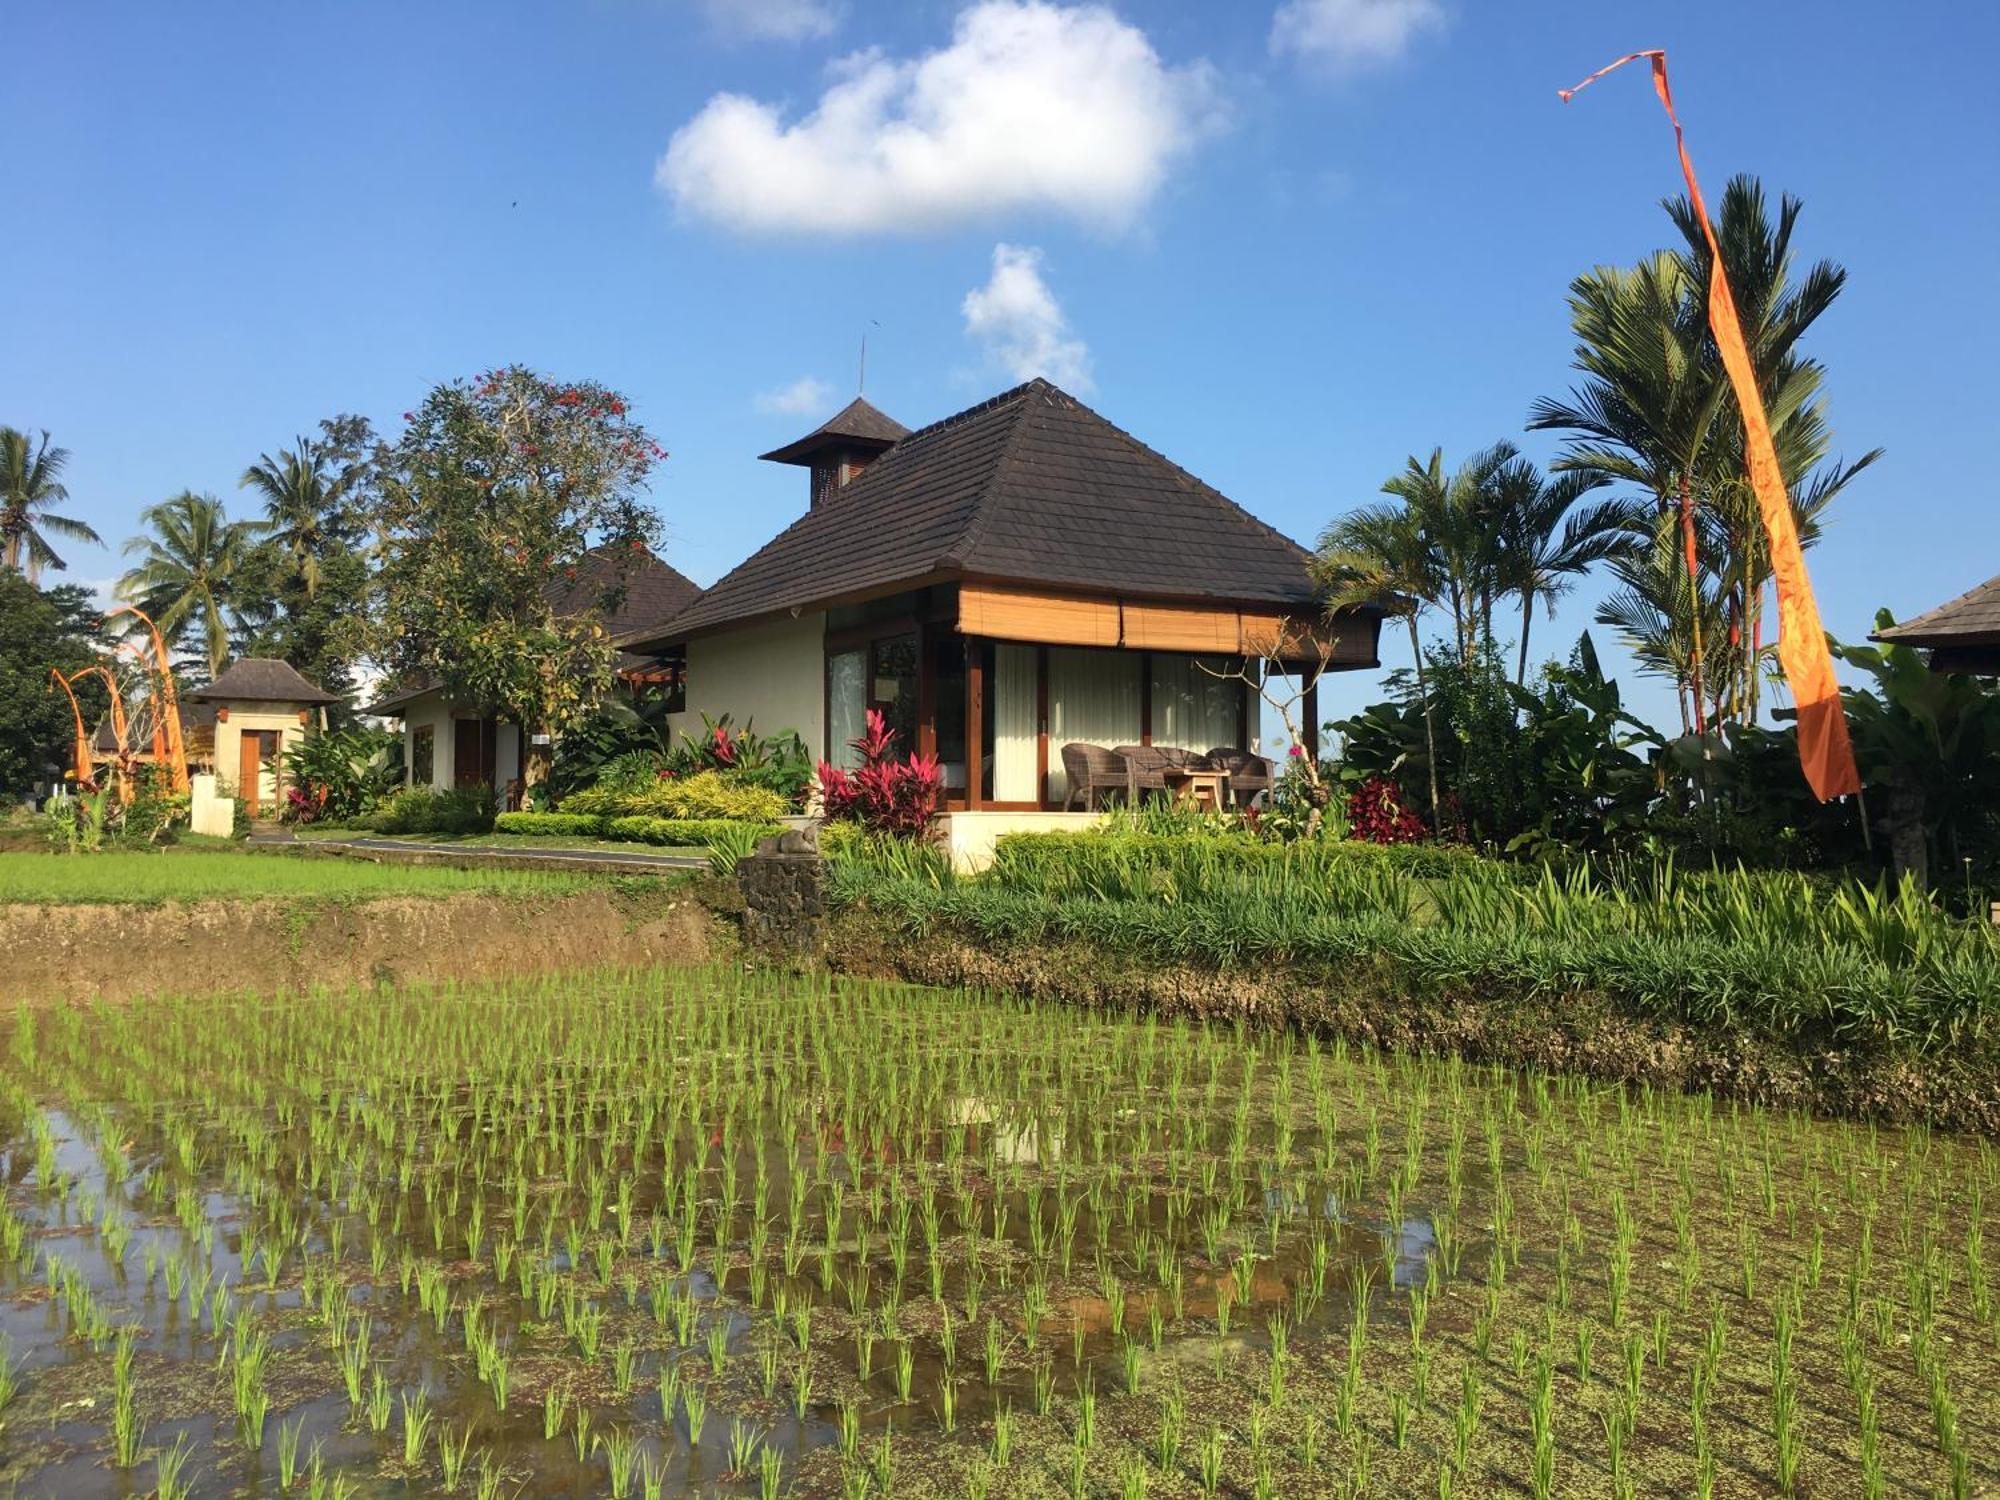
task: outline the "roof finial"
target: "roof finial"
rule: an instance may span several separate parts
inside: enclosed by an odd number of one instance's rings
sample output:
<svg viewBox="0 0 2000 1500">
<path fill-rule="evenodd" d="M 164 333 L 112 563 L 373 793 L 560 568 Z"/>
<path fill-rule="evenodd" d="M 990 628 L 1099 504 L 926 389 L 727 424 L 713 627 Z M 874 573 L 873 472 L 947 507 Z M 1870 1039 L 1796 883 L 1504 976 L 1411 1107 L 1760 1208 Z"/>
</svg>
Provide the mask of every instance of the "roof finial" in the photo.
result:
<svg viewBox="0 0 2000 1500">
<path fill-rule="evenodd" d="M 866 355 L 867 349 L 867 332 L 864 328 L 861 336 L 860 345 L 860 353 L 857 380 L 857 397 L 865 394 Z M 880 327 L 879 321 L 871 318 L 869 322 L 870 326 Z"/>
</svg>

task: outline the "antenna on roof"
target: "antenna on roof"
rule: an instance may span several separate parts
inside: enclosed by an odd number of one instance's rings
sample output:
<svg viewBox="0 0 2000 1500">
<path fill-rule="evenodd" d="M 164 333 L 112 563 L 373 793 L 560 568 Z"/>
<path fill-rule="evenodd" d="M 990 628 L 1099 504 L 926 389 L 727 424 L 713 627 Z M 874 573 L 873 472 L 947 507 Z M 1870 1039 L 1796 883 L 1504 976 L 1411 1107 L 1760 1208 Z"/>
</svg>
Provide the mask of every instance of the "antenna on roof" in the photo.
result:
<svg viewBox="0 0 2000 1500">
<path fill-rule="evenodd" d="M 860 352 L 857 382 L 857 397 L 865 393 L 866 354 L 867 350 L 867 333 L 864 328 L 860 342 Z M 870 326 L 880 327 L 879 321 L 871 318 L 869 322 Z"/>
</svg>

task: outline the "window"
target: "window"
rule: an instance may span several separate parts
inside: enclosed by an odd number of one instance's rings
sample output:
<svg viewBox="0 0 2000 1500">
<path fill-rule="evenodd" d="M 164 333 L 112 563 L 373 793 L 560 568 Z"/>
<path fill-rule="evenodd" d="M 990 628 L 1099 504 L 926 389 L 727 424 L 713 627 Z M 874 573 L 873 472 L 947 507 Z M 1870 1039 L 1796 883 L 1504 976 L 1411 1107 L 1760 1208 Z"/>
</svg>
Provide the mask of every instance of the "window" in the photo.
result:
<svg viewBox="0 0 2000 1500">
<path fill-rule="evenodd" d="M 1201 752 L 1215 748 L 1236 746 L 1242 732 L 1243 682 L 1232 673 L 1237 664 L 1221 658 L 1190 656 L 1157 652 L 1151 654 L 1152 688 L 1152 744 Z"/>
<path fill-rule="evenodd" d="M 435 733 L 433 725 L 425 724 L 416 727 L 413 732 L 410 768 L 410 784 L 417 786 L 430 786 L 434 778 Z"/>
</svg>

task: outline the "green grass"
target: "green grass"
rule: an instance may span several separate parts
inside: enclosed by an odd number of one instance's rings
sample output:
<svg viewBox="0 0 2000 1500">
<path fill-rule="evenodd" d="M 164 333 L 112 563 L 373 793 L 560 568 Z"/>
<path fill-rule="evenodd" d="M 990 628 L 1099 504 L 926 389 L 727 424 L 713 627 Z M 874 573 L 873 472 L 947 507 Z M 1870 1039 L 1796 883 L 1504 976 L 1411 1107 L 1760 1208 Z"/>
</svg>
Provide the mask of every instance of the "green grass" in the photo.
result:
<svg viewBox="0 0 2000 1500">
<path fill-rule="evenodd" d="M 498 833 L 464 835 L 444 834 L 380 835 L 352 829 L 331 829 L 323 831 L 299 830 L 300 842 L 362 838 L 389 839 L 414 845 L 445 848 L 485 848 L 503 850 L 525 850 L 549 854 L 570 850 L 609 851 L 673 857 L 706 857 L 707 845 L 664 845 L 587 836 L 563 837 Z"/>
<path fill-rule="evenodd" d="M 0 852 L 0 904 L 156 904 L 164 902 L 267 897 L 294 900 L 354 901 L 381 896 L 441 896 L 469 890 L 511 894 L 558 894 L 583 887 L 593 876 L 552 871 L 383 865 L 356 860 L 308 857 L 250 850 L 114 851 L 72 856 L 49 853 Z"/>
</svg>

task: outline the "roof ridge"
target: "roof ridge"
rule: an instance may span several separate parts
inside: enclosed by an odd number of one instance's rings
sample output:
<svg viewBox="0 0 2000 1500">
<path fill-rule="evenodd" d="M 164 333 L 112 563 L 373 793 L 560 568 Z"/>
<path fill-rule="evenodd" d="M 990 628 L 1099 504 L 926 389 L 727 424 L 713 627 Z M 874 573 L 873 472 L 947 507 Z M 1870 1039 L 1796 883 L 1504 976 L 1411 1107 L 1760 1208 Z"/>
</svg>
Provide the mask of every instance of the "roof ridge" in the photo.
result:
<svg viewBox="0 0 2000 1500">
<path fill-rule="evenodd" d="M 898 448 L 906 448 L 915 442 L 956 426 L 993 409 L 1021 399 L 1031 391 L 1038 389 L 1053 391 L 1059 390 L 1044 378 L 1038 376 L 975 404 L 910 432 L 897 443 Z"/>
</svg>

